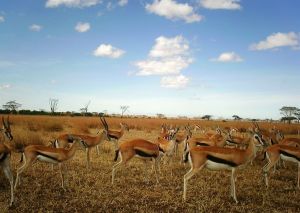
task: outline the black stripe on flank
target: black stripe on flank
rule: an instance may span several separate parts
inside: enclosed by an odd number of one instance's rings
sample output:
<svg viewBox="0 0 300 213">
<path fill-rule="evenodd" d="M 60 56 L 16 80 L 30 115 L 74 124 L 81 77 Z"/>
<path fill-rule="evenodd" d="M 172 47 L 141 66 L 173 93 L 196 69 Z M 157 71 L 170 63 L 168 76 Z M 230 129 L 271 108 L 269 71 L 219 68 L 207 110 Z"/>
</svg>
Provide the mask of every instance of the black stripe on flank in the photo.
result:
<svg viewBox="0 0 300 213">
<path fill-rule="evenodd" d="M 40 152 L 37 152 L 37 154 L 45 157 L 53 160 L 59 162 L 59 160 L 58 160 L 54 157 L 50 156 Z"/>
<path fill-rule="evenodd" d="M 113 135 L 108 134 L 109 138 L 112 138 L 118 140 L 118 137 L 117 137 Z"/>
<path fill-rule="evenodd" d="M 152 155 L 137 149 L 135 149 L 136 154 L 142 157 L 150 157 L 148 158 L 153 157 L 157 157 L 157 155 L 156 154 L 152 154 Z"/>
<path fill-rule="evenodd" d="M 200 142 L 196 142 L 196 145 L 199 146 L 210 146 L 208 144 Z"/>
<path fill-rule="evenodd" d="M 8 154 L 9 153 L 3 153 L 3 154 L 0 159 L 0 162 L 3 162 L 6 158 Z"/>
<path fill-rule="evenodd" d="M 224 164 L 228 165 L 232 167 L 234 167 L 238 166 L 237 164 L 231 161 L 230 161 L 220 158 L 210 155 L 207 155 L 207 159 L 216 163 Z"/>
<path fill-rule="evenodd" d="M 298 157 L 294 155 L 289 153 L 282 150 L 280 150 L 280 154 L 282 154 L 288 157 L 291 157 L 297 160 L 298 161 L 300 161 L 300 157 L 299 159 Z"/>
<path fill-rule="evenodd" d="M 238 144 L 238 143 L 231 140 L 226 140 L 227 143 Z"/>
<path fill-rule="evenodd" d="M 160 151 L 164 153 L 166 152 L 160 147 L 159 146 L 159 151 Z"/>
</svg>

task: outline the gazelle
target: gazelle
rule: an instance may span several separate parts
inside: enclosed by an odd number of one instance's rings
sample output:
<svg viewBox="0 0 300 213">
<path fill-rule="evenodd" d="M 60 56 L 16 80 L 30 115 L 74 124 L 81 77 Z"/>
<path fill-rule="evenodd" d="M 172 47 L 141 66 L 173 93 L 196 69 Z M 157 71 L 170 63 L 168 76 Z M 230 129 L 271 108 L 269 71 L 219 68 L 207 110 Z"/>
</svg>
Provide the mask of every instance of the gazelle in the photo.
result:
<svg viewBox="0 0 300 213">
<path fill-rule="evenodd" d="M 158 145 L 146 140 L 142 139 L 132 139 L 134 140 L 127 141 L 123 143 L 121 143 L 115 153 L 115 157 L 114 161 L 117 161 L 119 155 L 120 157 L 120 161 L 113 166 L 112 171 L 112 184 L 114 184 L 115 174 L 116 169 L 120 167 L 122 165 L 126 165 L 127 162 L 135 156 L 141 158 L 145 160 L 154 160 L 154 162 L 155 174 L 157 183 L 159 182 L 157 173 L 158 165 L 162 156 L 164 155 L 163 150 L 160 149 Z"/>
<path fill-rule="evenodd" d="M 64 178 L 65 174 L 62 170 L 62 164 L 73 157 L 79 145 L 82 145 L 83 141 L 80 139 L 78 139 L 73 142 L 72 146 L 68 149 L 60 148 L 55 148 L 42 145 L 29 145 L 25 148 L 23 152 L 24 164 L 20 167 L 17 170 L 17 175 L 14 188 L 16 189 L 17 186 L 19 182 L 20 176 L 27 168 L 37 161 L 39 161 L 54 164 L 58 164 L 62 181 L 61 185 L 64 190 Z"/>
<path fill-rule="evenodd" d="M 107 136 L 110 141 L 112 140 L 114 143 L 115 149 L 116 151 L 118 147 L 118 143 L 121 138 L 124 134 L 125 130 L 129 131 L 129 129 L 127 125 L 123 123 L 120 123 L 121 128 L 119 129 L 121 130 L 115 130 L 109 129 L 108 125 L 105 119 L 102 115 L 100 115 L 100 119 L 107 133 Z"/>
<path fill-rule="evenodd" d="M 224 147 L 225 143 L 225 138 L 222 134 L 221 130 L 220 129 L 216 129 L 217 133 L 218 134 L 212 135 L 209 137 L 205 135 L 202 137 L 191 137 L 187 142 L 184 148 L 184 150 L 182 159 L 183 161 L 186 157 L 190 149 L 197 146 L 211 146 Z"/>
<path fill-rule="evenodd" d="M 185 129 L 184 133 L 177 133 L 175 137 L 175 147 L 174 151 L 177 156 L 178 152 L 178 148 L 179 144 L 183 143 L 183 147 L 186 147 L 186 144 L 190 137 L 191 139 L 192 135 L 192 132 L 189 126 L 186 126 Z"/>
<path fill-rule="evenodd" d="M 10 206 L 12 206 L 14 201 L 13 179 L 13 175 L 11 171 L 10 164 L 10 159 L 11 151 L 10 146 L 7 145 L 0 141 L 0 167 L 4 174 L 6 176 L 10 183 L 11 193 Z M 3 116 L 2 119 L 3 127 L 0 129 L 2 133 L 3 133 L 5 138 L 7 138 L 11 141 L 13 138 L 12 134 L 11 133 L 9 118 L 7 118 L 7 123 L 5 123 Z"/>
<path fill-rule="evenodd" d="M 259 145 L 264 145 L 264 143 L 259 135 L 255 133 L 247 149 L 243 150 L 235 148 L 219 147 L 210 146 L 202 147 L 200 146 L 191 148 L 189 154 L 186 158 L 185 161 L 189 160 L 191 167 L 190 171 L 184 175 L 184 184 L 183 199 L 186 200 L 186 196 L 187 186 L 188 180 L 192 177 L 198 172 L 205 167 L 211 170 L 231 170 L 231 191 L 230 195 L 231 195 L 237 204 L 238 202 L 236 195 L 235 183 L 236 179 L 236 169 L 244 166 L 254 158 L 257 150 L 256 146 L 255 141 L 259 141 Z"/>
<path fill-rule="evenodd" d="M 81 139 L 82 141 L 83 146 L 85 147 L 86 155 L 87 168 L 90 168 L 90 153 L 92 148 L 101 144 L 103 141 L 108 140 L 107 133 L 106 129 L 101 132 L 96 133 L 98 134 L 97 136 L 93 136 L 76 134 L 64 134 L 58 137 L 54 142 L 54 147 L 59 148 L 63 148 L 67 147 L 69 143 L 73 143 L 76 140 Z"/>
<path fill-rule="evenodd" d="M 274 144 L 276 145 L 269 146 L 266 150 L 266 154 L 268 161 L 268 162 L 263 168 L 264 175 L 265 179 L 265 183 L 267 187 L 269 186 L 268 179 L 268 175 L 269 171 L 272 167 L 276 165 L 277 162 L 281 159 L 285 161 L 289 161 L 292 162 L 297 163 L 298 167 L 297 187 L 300 188 L 299 186 L 300 182 L 300 150 L 298 147 L 294 147 L 286 145 Z"/>
</svg>

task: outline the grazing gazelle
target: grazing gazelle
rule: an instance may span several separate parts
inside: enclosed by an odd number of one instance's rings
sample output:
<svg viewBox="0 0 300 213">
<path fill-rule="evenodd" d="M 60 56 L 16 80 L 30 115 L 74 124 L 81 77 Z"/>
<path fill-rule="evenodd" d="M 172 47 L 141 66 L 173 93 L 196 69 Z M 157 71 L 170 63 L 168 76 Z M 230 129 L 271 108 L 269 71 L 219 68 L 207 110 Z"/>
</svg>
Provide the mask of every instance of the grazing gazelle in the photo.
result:
<svg viewBox="0 0 300 213">
<path fill-rule="evenodd" d="M 106 140 L 108 140 L 107 133 L 106 129 L 101 132 L 96 133 L 98 134 L 97 136 L 93 136 L 76 134 L 64 134 L 59 136 L 54 142 L 54 147 L 59 148 L 64 148 L 68 146 L 70 144 L 68 143 L 72 143 L 77 139 L 81 139 L 82 141 L 83 146 L 85 147 L 86 155 L 87 168 L 90 168 L 90 153 L 92 148 L 96 146 L 97 147 L 101 143 Z"/>
<path fill-rule="evenodd" d="M 112 184 L 114 184 L 115 174 L 115 170 L 122 165 L 126 165 L 127 162 L 131 159 L 136 156 L 145 160 L 154 160 L 154 165 L 157 184 L 159 182 L 157 174 L 158 165 L 160 161 L 160 160 L 164 153 L 163 152 L 158 145 L 146 140 L 142 139 L 132 139 L 134 140 L 127 141 L 119 145 L 119 149 L 116 150 L 115 157 L 114 161 L 117 161 L 119 155 L 121 160 L 113 166 L 112 173 Z"/>
<path fill-rule="evenodd" d="M 3 172 L 8 179 L 10 183 L 11 191 L 11 195 L 10 206 L 12 206 L 14 201 L 13 182 L 13 175 L 11 171 L 10 164 L 10 157 L 11 151 L 10 146 L 7 145 L 0 141 L 0 167 Z M 3 116 L 2 119 L 3 127 L 0 129 L 2 133 L 3 133 L 5 138 L 7 138 L 11 141 L 13 138 L 12 134 L 11 133 L 9 118 L 7 118 L 7 123 L 5 123 Z"/>
<path fill-rule="evenodd" d="M 235 184 L 236 178 L 236 169 L 237 169 L 245 165 L 249 162 L 255 157 L 257 149 L 255 141 L 258 141 L 260 145 L 264 145 L 263 141 L 259 135 L 255 133 L 247 149 L 243 150 L 235 148 L 220 147 L 210 146 L 205 146 L 201 147 L 201 146 L 191 148 L 189 154 L 186 158 L 185 161 L 189 160 L 191 167 L 190 171 L 184 175 L 184 184 L 183 199 L 186 200 L 186 196 L 187 186 L 188 180 L 192 177 L 198 172 L 205 167 L 211 170 L 225 170 L 223 169 L 231 170 L 231 195 L 235 201 L 237 203 Z"/>
<path fill-rule="evenodd" d="M 123 123 L 120 123 L 121 128 L 119 129 L 121 130 L 115 130 L 109 129 L 109 128 L 104 116 L 100 115 L 100 119 L 104 127 L 107 132 L 107 136 L 109 140 L 114 142 L 115 148 L 116 151 L 118 147 L 118 143 L 121 138 L 124 134 L 125 130 L 129 131 L 129 129 L 127 125 Z"/>
<path fill-rule="evenodd" d="M 17 186 L 20 178 L 21 172 L 22 174 L 25 170 L 25 169 L 32 165 L 32 164 L 38 160 L 39 161 L 45 162 L 47 163 L 58 164 L 62 181 L 61 185 L 64 190 L 64 176 L 65 174 L 63 170 L 62 172 L 62 163 L 72 158 L 79 147 L 80 145 L 82 146 L 83 141 L 79 138 L 74 141 L 72 145 L 69 149 L 59 148 L 55 148 L 42 145 L 29 145 L 24 149 L 22 157 L 24 158 L 24 164 L 20 167 L 17 170 L 17 175 L 15 183 L 15 190 Z"/>
<path fill-rule="evenodd" d="M 276 165 L 277 162 L 281 159 L 285 161 L 289 161 L 292 162 L 297 163 L 298 169 L 297 186 L 299 189 L 300 179 L 300 148 L 287 145 L 275 144 L 276 145 L 269 146 L 266 150 L 266 154 L 268 161 L 268 162 L 263 168 L 264 175 L 265 177 L 265 183 L 268 188 L 268 173 L 271 168 Z"/>
</svg>

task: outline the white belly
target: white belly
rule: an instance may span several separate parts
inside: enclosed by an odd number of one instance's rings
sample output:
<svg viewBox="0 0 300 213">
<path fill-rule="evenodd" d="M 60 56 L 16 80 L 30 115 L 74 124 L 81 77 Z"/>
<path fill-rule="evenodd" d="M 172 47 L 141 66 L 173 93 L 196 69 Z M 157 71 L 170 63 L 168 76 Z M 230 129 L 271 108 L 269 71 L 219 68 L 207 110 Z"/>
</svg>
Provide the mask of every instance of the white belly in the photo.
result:
<svg viewBox="0 0 300 213">
<path fill-rule="evenodd" d="M 287 156 L 282 154 L 280 154 L 280 158 L 283 160 L 293 162 L 298 163 L 298 160 L 292 157 Z"/>
<path fill-rule="evenodd" d="M 232 168 L 232 167 L 226 164 L 217 163 L 213 161 L 208 160 L 206 163 L 206 166 L 205 167 L 211 170 L 231 170 Z"/>
<path fill-rule="evenodd" d="M 39 161 L 40 161 L 51 163 L 56 164 L 59 162 L 50 158 L 44 157 L 46 156 L 38 155 L 37 158 Z"/>
</svg>

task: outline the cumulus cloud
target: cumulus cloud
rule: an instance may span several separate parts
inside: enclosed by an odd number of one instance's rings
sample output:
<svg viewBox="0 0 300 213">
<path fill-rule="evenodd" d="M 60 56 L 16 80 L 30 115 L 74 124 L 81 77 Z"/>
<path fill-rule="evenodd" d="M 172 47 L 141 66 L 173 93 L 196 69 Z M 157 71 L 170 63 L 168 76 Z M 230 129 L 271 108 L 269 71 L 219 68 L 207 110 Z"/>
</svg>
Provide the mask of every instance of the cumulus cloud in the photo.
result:
<svg viewBox="0 0 300 213">
<path fill-rule="evenodd" d="M 161 86 L 167 88 L 181 88 L 185 87 L 188 83 L 189 79 L 180 73 L 189 66 L 194 60 L 190 57 L 189 48 L 189 43 L 185 38 L 181 36 L 177 36 L 169 38 L 161 36 L 156 38 L 154 46 L 151 49 L 146 60 L 139 61 L 134 64 L 138 69 L 136 75 L 145 76 L 158 75 L 163 76 L 161 80 Z"/>
<path fill-rule="evenodd" d="M 0 84 L 0 90 L 8 89 L 12 87 L 11 86 L 10 84 Z"/>
<path fill-rule="evenodd" d="M 86 31 L 90 30 L 90 25 L 91 24 L 87 23 L 78 22 L 76 26 L 75 25 L 75 30 L 82 33 L 84 32 L 88 32 Z"/>
<path fill-rule="evenodd" d="M 178 3 L 174 0 L 154 0 L 152 4 L 146 4 L 146 7 L 145 7 L 148 12 L 153 13 L 160 16 L 166 17 L 167 19 L 174 20 L 183 20 L 187 23 L 197 22 L 201 21 L 203 17 L 195 12 L 193 7 L 187 4 L 188 3 L 182 4 L 184 3 Z"/>
<path fill-rule="evenodd" d="M 162 77 L 161 82 L 160 82 L 162 87 L 169 88 L 182 88 L 186 87 L 189 81 L 189 78 L 188 78 L 183 75 L 179 75 L 177 76 L 168 76 Z"/>
<path fill-rule="evenodd" d="M 236 10 L 241 9 L 240 2 L 240 0 L 200 0 L 200 5 L 205 8 L 214 10 L 215 9 L 219 9 Z"/>
<path fill-rule="evenodd" d="M 277 32 L 279 33 L 274 33 L 266 38 L 266 39 L 257 43 L 255 43 L 250 46 L 250 50 L 256 50 L 260 51 L 261 50 L 265 50 L 277 48 L 282 47 L 289 46 L 297 49 L 299 46 L 300 36 L 298 35 L 294 32 L 285 33 Z"/>
<path fill-rule="evenodd" d="M 187 68 L 192 61 L 192 59 L 187 59 L 183 57 L 178 56 L 178 57 L 167 58 L 159 59 L 150 59 L 142 61 L 136 62 L 136 66 L 138 67 L 139 71 L 137 75 L 149 76 L 150 75 L 173 75 L 180 74 L 183 69 Z"/>
<path fill-rule="evenodd" d="M 170 57 L 178 55 L 186 55 L 189 49 L 189 45 L 187 41 L 181 36 L 177 36 L 173 38 L 167 38 L 163 36 L 161 36 L 156 39 L 156 42 L 149 54 L 152 57 Z"/>
<path fill-rule="evenodd" d="M 172 38 L 168 38 L 163 36 L 159 36 L 155 41 L 155 44 L 150 51 L 148 59 L 141 61 L 136 62 L 135 65 L 139 70 L 137 74 L 138 75 L 178 75 L 181 71 L 189 66 L 193 61 L 189 54 L 189 46 L 188 41 L 181 36 L 177 36 Z"/>
<path fill-rule="evenodd" d="M 239 55 L 234 52 L 225 52 L 221 54 L 218 57 L 218 58 L 211 59 L 211 61 L 224 62 L 242 62 L 243 60 Z"/>
<path fill-rule="evenodd" d="M 120 58 L 125 52 L 124 50 L 116 48 L 109 44 L 102 44 L 98 46 L 96 50 L 93 51 L 94 56 L 101 57 L 116 58 Z"/>
<path fill-rule="evenodd" d="M 37 32 L 41 31 L 42 27 L 41 25 L 33 24 L 30 26 L 29 25 L 29 29 L 32 31 Z"/>
<path fill-rule="evenodd" d="M 118 5 L 120 6 L 124 6 L 128 4 L 128 0 L 119 0 Z"/>
<path fill-rule="evenodd" d="M 2 16 L 0 16 L 0 23 L 4 22 L 5 20 L 6 19 Z"/>
<path fill-rule="evenodd" d="M 46 5 L 47 8 L 53 8 L 58 7 L 63 5 L 67 7 L 80 7 L 78 8 L 86 7 L 95 6 L 93 5 L 99 4 L 103 1 L 101 0 L 47 0 Z"/>
</svg>

